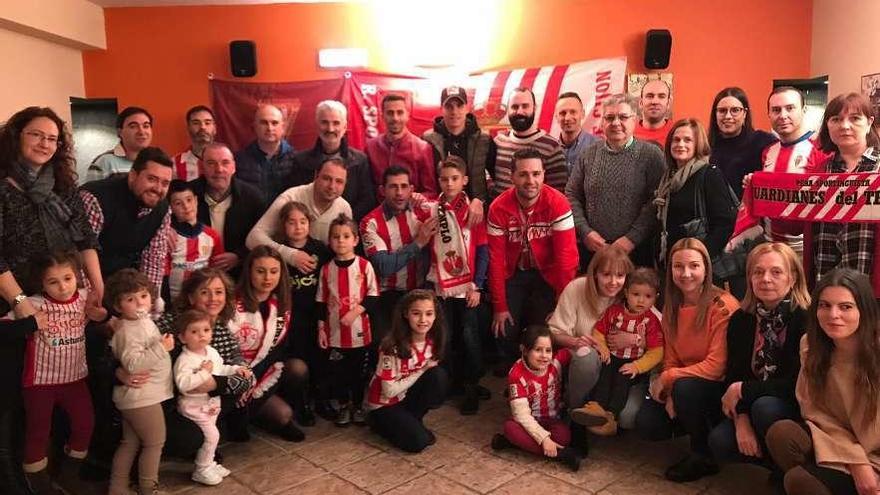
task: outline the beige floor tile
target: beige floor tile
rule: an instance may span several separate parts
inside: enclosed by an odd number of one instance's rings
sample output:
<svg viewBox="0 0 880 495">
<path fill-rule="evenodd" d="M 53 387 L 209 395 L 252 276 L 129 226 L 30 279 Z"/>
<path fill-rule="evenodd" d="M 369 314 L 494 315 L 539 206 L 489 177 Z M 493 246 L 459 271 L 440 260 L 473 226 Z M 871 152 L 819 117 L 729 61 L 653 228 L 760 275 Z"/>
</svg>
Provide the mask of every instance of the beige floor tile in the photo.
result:
<svg viewBox="0 0 880 495">
<path fill-rule="evenodd" d="M 436 431 L 472 446 L 480 449 L 489 445 L 493 436 L 501 431 L 501 426 L 505 417 L 496 408 L 493 410 L 488 410 L 475 417 L 473 416 L 464 416 L 453 422 L 438 427 Z"/>
<path fill-rule="evenodd" d="M 426 471 L 401 457 L 386 452 L 367 458 L 353 464 L 346 465 L 336 470 L 336 475 L 372 494 L 379 494 L 397 486 L 424 475 Z"/>
<path fill-rule="evenodd" d="M 193 489 L 182 492 L 182 494 L 189 495 L 253 495 L 260 492 L 255 492 L 233 479 L 227 478 L 221 484 L 214 486 L 210 486 L 194 485 Z"/>
<path fill-rule="evenodd" d="M 456 463 L 474 452 L 475 448 L 469 445 L 447 436 L 441 433 L 436 433 L 437 443 L 421 452 L 417 454 L 411 454 L 401 453 L 405 459 L 417 465 L 429 470 L 436 470 L 452 463 Z"/>
<path fill-rule="evenodd" d="M 724 466 L 719 474 L 707 479 L 710 488 L 705 495 L 738 495 L 742 494 L 757 495 L 773 495 L 773 488 L 768 481 L 769 471 L 761 467 L 747 464 L 732 464 Z"/>
<path fill-rule="evenodd" d="M 221 449 L 224 458 L 223 463 L 224 466 L 234 472 L 252 465 L 264 462 L 285 454 L 284 450 L 256 435 L 252 435 L 251 441 L 240 443 L 229 442 L 225 444 Z"/>
<path fill-rule="evenodd" d="M 436 430 L 443 426 L 458 422 L 462 417 L 458 409 L 453 402 L 449 402 L 436 409 L 429 411 L 423 421 L 426 427 L 432 430 Z"/>
<path fill-rule="evenodd" d="M 268 495 L 272 495 L 302 484 L 312 479 L 325 475 L 327 471 L 296 455 L 287 455 L 277 457 L 267 462 L 249 467 L 233 474 L 234 478 L 242 484 L 247 486 L 257 493 Z"/>
<path fill-rule="evenodd" d="M 323 439 L 316 442 L 304 442 L 296 448 L 296 453 L 320 467 L 329 471 L 333 471 L 338 468 L 377 454 L 381 452 L 381 450 L 359 439 L 344 435 L 340 435 Z"/>
<path fill-rule="evenodd" d="M 386 492 L 387 495 L 471 495 L 477 493 L 461 485 L 450 480 L 436 475 L 432 473 L 428 474 L 398 486 L 390 491 Z"/>
<path fill-rule="evenodd" d="M 642 495 L 646 494 L 657 495 L 694 495 L 700 492 L 701 488 L 688 484 L 682 484 L 670 482 L 662 478 L 652 474 L 636 472 L 613 483 L 609 486 L 600 491 L 597 495 Z"/>
<path fill-rule="evenodd" d="M 281 491 L 278 495 L 361 495 L 367 493 L 354 485 L 332 474 L 328 474 L 323 476 L 316 478 L 298 486 Z"/>
<path fill-rule="evenodd" d="M 524 473 L 527 468 L 480 451 L 475 451 L 472 455 L 435 472 L 440 475 L 450 479 L 478 492 L 486 493 Z"/>
<path fill-rule="evenodd" d="M 555 478 L 591 491 L 596 492 L 631 474 L 637 468 L 622 463 L 599 458 L 589 457 L 582 461 L 579 471 L 575 472 L 556 462 L 547 462 L 545 466 L 541 471 Z"/>
<path fill-rule="evenodd" d="M 528 472 L 506 483 L 497 489 L 491 492 L 494 495 L 546 494 L 561 495 L 581 495 L 591 492 L 586 492 L 583 488 L 577 487 L 561 480 L 538 472 Z"/>
</svg>

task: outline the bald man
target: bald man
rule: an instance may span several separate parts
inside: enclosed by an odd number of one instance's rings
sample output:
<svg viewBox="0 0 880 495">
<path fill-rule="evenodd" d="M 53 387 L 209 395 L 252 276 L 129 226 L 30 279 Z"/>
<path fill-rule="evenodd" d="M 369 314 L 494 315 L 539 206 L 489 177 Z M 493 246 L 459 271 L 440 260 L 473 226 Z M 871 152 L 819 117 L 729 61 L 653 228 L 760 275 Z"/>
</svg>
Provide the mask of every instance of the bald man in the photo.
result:
<svg viewBox="0 0 880 495">
<path fill-rule="evenodd" d="M 636 126 L 634 133 L 636 138 L 655 143 L 664 148 L 667 136 L 673 123 L 670 118 L 671 114 L 672 91 L 668 83 L 659 79 L 654 79 L 646 83 L 642 88 L 641 97 L 639 101 L 639 108 L 641 119 Z"/>
<path fill-rule="evenodd" d="M 255 186 L 260 191 L 263 204 L 269 204 L 283 191 L 290 172 L 291 162 L 289 158 L 293 154 L 294 150 L 284 137 L 286 133 L 286 120 L 280 109 L 273 105 L 265 104 L 259 106 L 255 113 L 253 126 L 256 139 L 246 147 L 235 154 L 234 159 L 237 167 L 236 178 Z"/>
</svg>

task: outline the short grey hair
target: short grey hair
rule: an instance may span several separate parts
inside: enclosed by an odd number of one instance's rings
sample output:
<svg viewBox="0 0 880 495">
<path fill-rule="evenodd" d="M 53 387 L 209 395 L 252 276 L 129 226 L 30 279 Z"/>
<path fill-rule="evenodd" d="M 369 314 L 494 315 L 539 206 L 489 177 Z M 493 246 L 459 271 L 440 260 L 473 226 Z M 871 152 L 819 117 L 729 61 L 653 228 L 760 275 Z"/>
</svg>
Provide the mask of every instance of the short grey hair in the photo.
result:
<svg viewBox="0 0 880 495">
<path fill-rule="evenodd" d="M 325 110 L 332 110 L 340 113 L 343 121 L 347 121 L 347 109 L 344 104 L 336 100 L 324 100 L 317 104 L 316 111 L 316 119 L 321 112 Z"/>
<path fill-rule="evenodd" d="M 622 104 L 627 104 L 635 112 L 637 116 L 641 117 L 641 113 L 639 105 L 639 99 L 627 93 L 617 93 L 602 101 L 601 105 L 603 112 L 605 108 Z"/>
</svg>

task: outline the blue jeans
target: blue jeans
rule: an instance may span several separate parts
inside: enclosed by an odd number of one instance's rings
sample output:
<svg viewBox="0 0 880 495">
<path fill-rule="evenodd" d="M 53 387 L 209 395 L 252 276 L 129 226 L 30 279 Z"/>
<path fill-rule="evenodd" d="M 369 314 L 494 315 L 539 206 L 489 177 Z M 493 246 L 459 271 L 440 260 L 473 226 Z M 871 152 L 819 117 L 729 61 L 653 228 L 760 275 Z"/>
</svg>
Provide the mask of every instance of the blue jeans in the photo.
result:
<svg viewBox="0 0 880 495">
<path fill-rule="evenodd" d="M 646 400 L 636 416 L 636 428 L 642 438 L 654 441 L 669 439 L 681 431 L 689 435 L 691 452 L 705 456 L 711 456 L 707 439 L 711 429 L 719 420 L 721 415 L 720 406 L 722 383 L 693 377 L 676 379 L 673 386 L 672 395 L 676 416 L 675 420 L 671 419 L 666 412 L 664 404 L 651 400 Z"/>
<path fill-rule="evenodd" d="M 483 373 L 482 363 L 481 338 L 479 331 L 478 311 L 477 307 L 468 309 L 465 298 L 441 298 L 446 322 L 446 357 L 444 364 L 454 384 L 476 384 L 479 380 Z"/>
<path fill-rule="evenodd" d="M 752 425 L 764 456 L 763 461 L 769 460 L 768 453 L 765 442 L 766 434 L 772 424 L 782 419 L 797 419 L 799 415 L 797 403 L 792 400 L 771 396 L 763 396 L 753 402 L 748 413 Z M 762 459 L 746 456 L 739 452 L 734 421 L 726 417 L 722 422 L 713 429 L 709 435 L 709 446 L 716 460 L 722 462 L 737 462 L 762 463 Z"/>
</svg>

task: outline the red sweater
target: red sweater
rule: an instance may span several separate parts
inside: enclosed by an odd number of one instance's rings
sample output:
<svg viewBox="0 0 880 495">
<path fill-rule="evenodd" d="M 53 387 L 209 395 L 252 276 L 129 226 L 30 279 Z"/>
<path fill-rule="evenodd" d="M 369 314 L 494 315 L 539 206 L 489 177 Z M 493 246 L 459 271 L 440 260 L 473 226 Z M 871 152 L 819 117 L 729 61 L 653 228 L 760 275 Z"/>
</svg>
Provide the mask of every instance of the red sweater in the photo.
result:
<svg viewBox="0 0 880 495">
<path fill-rule="evenodd" d="M 435 177 L 435 166 L 433 162 L 433 150 L 430 144 L 416 136 L 407 130 L 401 139 L 395 142 L 389 140 L 387 134 L 383 134 L 368 141 L 365 150 L 369 160 L 373 181 L 377 188 L 377 197 L 380 202 L 384 197 L 379 187 L 383 182 L 382 176 L 385 170 L 392 165 L 402 165 L 412 172 L 411 181 L 415 191 L 424 194 L 430 198 L 435 198 L 438 190 Z"/>
<path fill-rule="evenodd" d="M 537 268 L 546 282 L 554 288 L 557 296 L 575 276 L 579 258 L 571 208 L 565 196 L 551 187 L 544 185 L 541 190 L 538 200 L 532 208 L 529 216 L 527 237 Z M 508 311 L 505 280 L 514 274 L 522 251 L 521 232 L 525 217 L 515 195 L 515 189 L 511 188 L 500 194 L 490 205 L 488 219 L 488 240 L 490 257 L 489 272 L 489 283 L 495 312 Z"/>
</svg>

